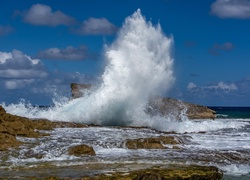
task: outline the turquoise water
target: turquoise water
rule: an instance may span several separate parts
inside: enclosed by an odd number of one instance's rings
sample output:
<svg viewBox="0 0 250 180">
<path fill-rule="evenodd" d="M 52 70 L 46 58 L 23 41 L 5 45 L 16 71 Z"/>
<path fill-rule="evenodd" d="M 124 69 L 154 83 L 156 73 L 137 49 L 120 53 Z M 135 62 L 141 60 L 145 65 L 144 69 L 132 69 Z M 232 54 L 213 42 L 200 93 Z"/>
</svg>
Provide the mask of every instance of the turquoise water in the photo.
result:
<svg viewBox="0 0 250 180">
<path fill-rule="evenodd" d="M 218 118 L 222 118 L 239 119 L 237 118 L 244 119 L 250 119 L 250 107 L 208 107 L 212 109 L 217 112 L 216 113 Z"/>
</svg>

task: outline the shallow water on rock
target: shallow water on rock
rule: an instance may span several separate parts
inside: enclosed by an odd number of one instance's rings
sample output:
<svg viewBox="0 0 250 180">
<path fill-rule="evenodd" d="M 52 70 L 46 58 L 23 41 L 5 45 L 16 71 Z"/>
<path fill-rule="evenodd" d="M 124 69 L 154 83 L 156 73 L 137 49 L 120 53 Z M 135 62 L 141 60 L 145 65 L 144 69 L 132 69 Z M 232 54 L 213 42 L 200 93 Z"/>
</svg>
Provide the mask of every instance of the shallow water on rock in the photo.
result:
<svg viewBox="0 0 250 180">
<path fill-rule="evenodd" d="M 222 170 L 228 179 L 235 176 L 242 179 L 250 177 L 250 134 L 249 130 L 250 124 L 250 120 L 233 120 L 217 119 L 218 122 L 236 123 L 242 126 L 237 126 L 237 128 L 228 127 L 219 129 L 215 131 L 210 131 L 197 133 L 171 134 L 157 131 L 145 128 L 96 127 L 80 128 L 59 128 L 48 132 L 52 135 L 36 139 L 32 138 L 17 138 L 26 143 L 17 150 L 12 150 L 5 152 L 0 152 L 0 174 L 17 174 L 36 167 L 55 167 L 59 168 L 79 166 L 89 167 L 88 172 L 92 172 L 90 165 L 111 164 L 145 164 L 149 165 L 170 164 L 188 164 L 211 165 L 216 166 Z M 125 147 L 125 140 L 152 137 L 158 136 L 173 136 L 183 143 L 174 147 L 168 144 L 166 149 L 142 149 L 132 150 Z M 71 146 L 86 144 L 93 147 L 97 156 L 87 156 L 77 157 L 68 154 L 68 150 Z M 108 166 L 103 168 L 107 170 Z M 97 170 L 93 169 L 93 172 Z"/>
</svg>

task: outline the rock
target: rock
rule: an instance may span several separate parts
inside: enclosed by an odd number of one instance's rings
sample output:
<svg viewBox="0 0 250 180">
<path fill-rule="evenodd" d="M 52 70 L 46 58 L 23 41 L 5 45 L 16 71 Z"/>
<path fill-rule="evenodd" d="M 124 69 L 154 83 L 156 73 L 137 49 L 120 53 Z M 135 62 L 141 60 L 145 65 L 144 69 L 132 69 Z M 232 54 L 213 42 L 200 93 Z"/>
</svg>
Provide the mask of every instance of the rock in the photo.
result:
<svg viewBox="0 0 250 180">
<path fill-rule="evenodd" d="M 95 152 L 93 148 L 87 145 L 83 144 L 83 145 L 74 146 L 70 148 L 69 149 L 68 151 L 70 155 L 79 156 L 85 155 L 89 155 L 94 156 L 95 154 Z"/>
<path fill-rule="evenodd" d="M 22 144 L 20 141 L 17 141 L 15 136 L 13 135 L 12 135 L 5 133 L 0 133 L 0 151 L 4 151 L 8 149 L 9 148 L 15 148 Z"/>
<path fill-rule="evenodd" d="M 48 135 L 49 134 L 42 133 L 36 130 L 52 130 L 53 128 L 68 127 L 87 127 L 86 125 L 74 123 L 66 122 L 52 122 L 48 120 L 44 119 L 40 119 L 32 120 L 27 118 L 6 113 L 5 109 L 1 106 L 0 107 L 0 131 L 1 137 L 5 137 L 7 141 L 1 139 L 0 151 L 1 150 L 5 150 L 12 147 L 16 147 L 21 144 L 20 142 L 16 140 L 16 136 L 35 138 L 42 136 Z"/>
<path fill-rule="evenodd" d="M 63 122 L 53 122 L 54 124 L 54 128 L 85 128 L 89 126 L 84 124 L 78 123 L 69 122 L 65 122 L 61 121 Z"/>
<path fill-rule="evenodd" d="M 179 142 L 175 137 L 171 136 L 162 136 L 158 137 L 146 138 L 135 139 L 127 140 L 125 144 L 125 146 L 129 149 L 164 149 L 168 146 L 165 145 L 175 145 L 180 144 L 180 140 Z"/>
<path fill-rule="evenodd" d="M 0 107 L 0 115 L 5 114 L 6 113 L 5 109 L 1 106 Z"/>
<path fill-rule="evenodd" d="M 16 176 L 19 179 L 31 179 L 36 180 L 47 179 L 51 179 L 72 180 L 70 179 L 78 180 L 82 179 L 83 180 L 185 180 L 219 180 L 223 178 L 223 174 L 218 168 L 211 166 L 186 165 L 174 164 L 165 164 L 157 165 L 137 163 L 133 164 L 124 162 L 118 163 L 101 163 L 101 161 L 98 163 L 87 163 L 83 165 L 69 166 L 41 166 L 28 168 L 24 168 L 16 170 L 11 169 L 1 170 L 0 168 L 1 179 L 15 179 Z"/>
<path fill-rule="evenodd" d="M 71 89 L 72 97 L 73 99 L 81 97 L 84 95 L 84 90 L 89 89 L 93 86 L 89 84 L 83 84 L 71 83 Z"/>
<path fill-rule="evenodd" d="M 35 131 L 34 130 L 34 124 L 32 121 L 27 118 L 22 117 L 9 114 L 10 113 L 2 113 L 0 117 L 0 133 L 4 133 L 9 134 L 14 136 L 33 137 L 40 137 L 38 136 L 43 134 Z"/>
<path fill-rule="evenodd" d="M 120 172 L 111 173 L 105 174 L 101 174 L 93 176 L 83 177 L 83 179 L 88 180 L 142 180 L 194 180 L 221 180 L 223 176 L 223 172 L 222 174 L 217 167 L 209 166 L 187 165 L 170 165 L 167 167 L 153 167 L 149 169 L 146 169 L 136 170 L 124 173 Z"/>
<path fill-rule="evenodd" d="M 160 114 L 164 116 L 172 117 L 177 119 L 181 119 L 186 116 L 190 119 L 215 119 L 215 114 L 216 112 L 204 106 L 184 102 L 170 98 L 156 98 L 150 100 L 146 111 L 152 115 Z"/>
</svg>

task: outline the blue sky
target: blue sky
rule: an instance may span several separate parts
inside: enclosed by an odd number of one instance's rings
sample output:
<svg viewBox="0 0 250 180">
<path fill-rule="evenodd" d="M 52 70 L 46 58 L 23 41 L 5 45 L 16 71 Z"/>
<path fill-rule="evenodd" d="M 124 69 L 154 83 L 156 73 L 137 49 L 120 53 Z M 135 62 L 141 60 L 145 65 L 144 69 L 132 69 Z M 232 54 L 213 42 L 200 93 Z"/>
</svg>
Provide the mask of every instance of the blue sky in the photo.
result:
<svg viewBox="0 0 250 180">
<path fill-rule="evenodd" d="M 160 23 L 165 35 L 174 37 L 174 69 L 176 80 L 174 86 L 166 95 L 175 98 L 190 102 L 211 106 L 250 106 L 250 34 L 250 0 L 206 0 L 202 1 L 194 0 L 149 0 L 143 1 L 135 0 L 121 1 L 109 0 L 74 0 L 70 1 L 52 0 L 28 0 L 22 1 L 14 0 L 0 1 L 1 14 L 0 21 L 0 102 L 15 103 L 22 98 L 34 104 L 51 104 L 51 99 L 56 96 L 70 96 L 70 90 L 69 86 L 71 82 L 90 83 L 98 80 L 104 69 L 104 61 L 102 57 L 104 46 L 111 44 L 114 40 L 125 19 L 139 8 L 144 16 L 154 24 Z"/>
</svg>

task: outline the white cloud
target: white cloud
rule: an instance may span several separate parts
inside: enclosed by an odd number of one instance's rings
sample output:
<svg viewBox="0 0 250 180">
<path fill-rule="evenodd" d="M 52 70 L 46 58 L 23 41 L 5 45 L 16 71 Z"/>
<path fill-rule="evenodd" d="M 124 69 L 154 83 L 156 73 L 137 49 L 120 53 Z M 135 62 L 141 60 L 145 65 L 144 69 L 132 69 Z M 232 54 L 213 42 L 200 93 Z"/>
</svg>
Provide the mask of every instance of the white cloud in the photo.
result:
<svg viewBox="0 0 250 180">
<path fill-rule="evenodd" d="M 28 78 L 45 78 L 48 74 L 42 70 L 26 70 L 18 69 L 20 70 L 14 69 L 8 69 L 6 70 L 0 70 L 0 78 L 13 78 L 17 79 L 21 78 L 19 79 Z"/>
<path fill-rule="evenodd" d="M 232 82 L 226 82 L 222 81 L 214 83 L 212 83 L 209 85 L 200 85 L 199 87 L 198 83 L 196 88 L 190 89 L 187 88 L 182 98 L 183 99 L 188 102 L 194 102 L 198 104 L 201 104 L 213 106 L 213 105 L 218 106 L 249 106 L 250 93 L 250 77 L 245 77 L 247 78 L 242 79 Z"/>
<path fill-rule="evenodd" d="M 187 84 L 187 89 L 190 90 L 195 89 L 193 88 L 197 88 L 197 85 L 192 82 L 189 82 L 188 86 Z"/>
<path fill-rule="evenodd" d="M 0 51 L 0 64 L 6 63 L 6 60 L 12 58 L 12 54 L 11 53 L 3 52 Z"/>
<path fill-rule="evenodd" d="M 13 30 L 13 28 L 9 26 L 0 26 L 0 36 L 3 36 L 8 34 L 12 32 Z"/>
<path fill-rule="evenodd" d="M 220 82 L 216 85 L 206 87 L 206 88 L 211 89 L 218 89 L 226 91 L 237 90 L 238 89 L 236 85 L 234 83 L 228 84 L 227 84 L 222 81 Z"/>
<path fill-rule="evenodd" d="M 48 71 L 47 72 L 46 68 L 39 59 L 32 58 L 18 50 L 14 50 L 11 52 L 0 52 L 0 93 L 5 95 L 0 97 L 0 102 L 13 103 L 13 101 L 17 101 L 22 98 L 29 102 L 33 104 L 48 104 L 48 105 L 53 103 L 55 98 L 61 97 L 59 99 L 60 101 L 62 96 L 66 98 L 71 96 L 70 87 L 71 82 L 86 83 L 90 83 L 91 77 L 75 72 Z"/>
<path fill-rule="evenodd" d="M 79 29 L 74 30 L 75 33 L 83 35 L 110 35 L 116 33 L 117 29 L 118 29 L 115 25 L 110 22 L 105 18 L 89 18 L 89 19 L 84 21 Z"/>
<path fill-rule="evenodd" d="M 246 19 L 250 18 L 250 1 L 248 0 L 216 0 L 211 6 L 211 13 L 221 18 L 233 18 Z"/>
<path fill-rule="evenodd" d="M 214 90 L 229 91 L 233 91 L 238 89 L 238 87 L 234 84 L 236 83 L 226 83 L 222 81 L 221 81 L 217 83 L 212 85 L 204 86 L 198 86 L 192 82 L 189 82 L 188 86 L 187 84 L 187 90 L 198 90 L 202 92 Z"/>
<path fill-rule="evenodd" d="M 27 23 L 29 23 L 33 25 L 41 25 L 50 26 L 67 25 L 65 26 L 71 25 L 76 23 L 75 19 L 71 17 L 66 15 L 62 12 L 61 11 L 57 11 L 53 12 L 51 7 L 47 5 L 41 4 L 35 4 L 28 10 L 23 13 L 23 21 Z"/>
<path fill-rule="evenodd" d="M 80 48 L 75 48 L 71 46 L 69 46 L 64 49 L 54 48 L 50 48 L 43 51 L 40 51 L 38 54 L 38 58 L 44 59 L 61 60 L 85 60 L 85 59 L 89 58 L 90 55 L 86 47 L 84 46 L 78 47 Z"/>
<path fill-rule="evenodd" d="M 26 55 L 20 51 L 16 50 L 11 51 L 13 52 L 0 52 L 0 78 L 13 78 L 17 79 L 42 78 L 46 77 L 48 74 L 44 67 L 42 63 L 39 59 L 33 59 L 29 56 Z"/>
<path fill-rule="evenodd" d="M 29 84 L 33 83 L 34 81 L 34 79 L 23 79 L 19 80 L 21 79 L 17 79 L 15 80 L 9 80 L 5 81 L 5 88 L 8 89 L 12 90 L 17 89 L 23 88 L 23 87 L 28 85 Z"/>
</svg>

